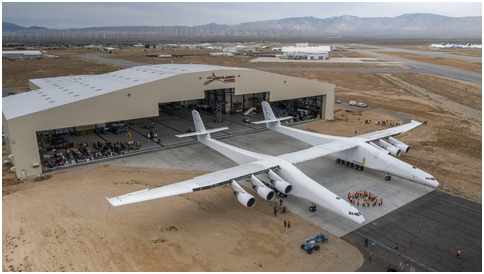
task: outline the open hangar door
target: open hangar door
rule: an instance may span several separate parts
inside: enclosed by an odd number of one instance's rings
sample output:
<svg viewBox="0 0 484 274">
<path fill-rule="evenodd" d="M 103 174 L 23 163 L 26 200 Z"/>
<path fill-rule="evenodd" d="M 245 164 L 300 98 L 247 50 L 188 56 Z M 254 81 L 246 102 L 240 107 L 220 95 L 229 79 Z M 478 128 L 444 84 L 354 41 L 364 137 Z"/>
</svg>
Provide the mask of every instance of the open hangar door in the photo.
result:
<svg viewBox="0 0 484 274">
<path fill-rule="evenodd" d="M 295 121 L 303 120 L 318 119 L 326 119 L 322 114 L 324 114 L 324 105 L 325 95 L 320 95 L 318 96 L 314 96 L 294 99 L 286 100 L 271 102 L 271 106 L 275 115 L 278 117 L 289 116 L 295 117 Z"/>
</svg>

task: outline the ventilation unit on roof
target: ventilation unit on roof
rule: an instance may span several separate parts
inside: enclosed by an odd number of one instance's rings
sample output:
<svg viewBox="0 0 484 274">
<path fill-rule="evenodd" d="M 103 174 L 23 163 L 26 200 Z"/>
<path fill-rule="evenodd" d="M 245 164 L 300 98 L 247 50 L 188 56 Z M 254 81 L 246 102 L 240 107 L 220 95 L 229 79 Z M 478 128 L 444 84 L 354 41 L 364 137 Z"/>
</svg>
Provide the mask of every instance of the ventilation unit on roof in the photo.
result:
<svg viewBox="0 0 484 274">
<path fill-rule="evenodd" d="M 45 100 L 47 100 L 51 99 L 50 96 L 49 98 L 45 98 Z"/>
<path fill-rule="evenodd" d="M 119 76 L 119 78 L 123 78 L 123 76 Z"/>
<path fill-rule="evenodd" d="M 56 101 L 51 101 L 48 103 L 54 103 Z"/>
<path fill-rule="evenodd" d="M 75 92 L 70 92 L 67 94 L 73 94 Z"/>
<path fill-rule="evenodd" d="M 68 91 L 68 89 L 63 90 L 66 91 Z"/>
<path fill-rule="evenodd" d="M 45 97 L 47 95 L 45 94 L 43 95 L 41 95 L 41 97 Z"/>
<path fill-rule="evenodd" d="M 97 89 L 97 91 L 103 90 L 101 89 Z"/>
<path fill-rule="evenodd" d="M 85 84 L 87 85 L 83 85 L 85 86 L 89 86 L 89 84 Z"/>
<path fill-rule="evenodd" d="M 130 80 L 132 78 L 126 78 L 126 80 Z"/>
<path fill-rule="evenodd" d="M 96 87 L 92 86 L 91 89 L 94 89 Z"/>
<path fill-rule="evenodd" d="M 78 94 L 76 95 L 74 95 L 74 97 L 78 97 L 80 95 Z"/>
</svg>

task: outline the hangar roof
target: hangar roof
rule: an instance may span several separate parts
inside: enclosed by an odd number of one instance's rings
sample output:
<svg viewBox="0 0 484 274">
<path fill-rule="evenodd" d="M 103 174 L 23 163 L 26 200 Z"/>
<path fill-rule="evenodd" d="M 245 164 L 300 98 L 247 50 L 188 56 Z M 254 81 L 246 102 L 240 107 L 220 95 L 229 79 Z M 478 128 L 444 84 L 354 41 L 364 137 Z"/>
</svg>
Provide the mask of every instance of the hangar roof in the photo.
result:
<svg viewBox="0 0 484 274">
<path fill-rule="evenodd" d="M 164 64 L 160 65 L 138 66 L 101 75 L 85 75 L 36 79 L 29 81 L 41 88 L 32 91 L 2 98 L 2 102 L 3 114 L 7 120 L 11 119 L 82 100 L 151 82 L 182 74 L 213 71 L 216 70 L 248 70 L 250 69 L 205 65 L 179 64 Z"/>
</svg>

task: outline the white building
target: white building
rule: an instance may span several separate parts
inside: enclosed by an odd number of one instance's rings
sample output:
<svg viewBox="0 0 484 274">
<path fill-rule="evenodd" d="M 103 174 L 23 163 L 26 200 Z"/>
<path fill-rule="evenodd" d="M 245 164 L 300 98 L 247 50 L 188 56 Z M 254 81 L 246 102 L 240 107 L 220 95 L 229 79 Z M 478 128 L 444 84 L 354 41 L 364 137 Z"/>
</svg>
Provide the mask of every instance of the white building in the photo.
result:
<svg viewBox="0 0 484 274">
<path fill-rule="evenodd" d="M 195 104 L 200 100 L 220 100 L 229 108 L 236 102 L 242 102 L 242 109 L 249 107 L 260 107 L 260 101 L 293 101 L 299 98 L 306 104 L 311 101 L 322 119 L 330 118 L 333 112 L 335 85 L 251 69 L 202 65 L 174 64 L 139 66 L 100 75 L 83 75 L 37 79 L 29 79 L 31 91 L 3 98 L 2 121 L 7 152 L 13 165 L 12 169 L 18 178 L 41 175 L 45 156 L 41 153 L 37 137 L 45 131 L 54 130 L 66 131 L 76 127 L 93 127 L 97 124 L 159 116 L 159 103 L 177 102 L 182 105 Z"/>
<path fill-rule="evenodd" d="M 308 44 L 306 43 L 304 44 L 296 44 L 300 46 L 293 47 L 295 46 L 283 47 L 282 50 L 283 54 L 281 58 L 284 59 L 296 59 L 317 60 L 325 60 L 329 58 L 329 53 L 331 50 L 331 46 L 320 46 L 316 47 L 302 46 Z"/>
<path fill-rule="evenodd" d="M 12 60 L 23 59 L 41 59 L 42 57 L 42 53 L 39 51 L 2 51 L 2 59 L 8 59 Z"/>
</svg>

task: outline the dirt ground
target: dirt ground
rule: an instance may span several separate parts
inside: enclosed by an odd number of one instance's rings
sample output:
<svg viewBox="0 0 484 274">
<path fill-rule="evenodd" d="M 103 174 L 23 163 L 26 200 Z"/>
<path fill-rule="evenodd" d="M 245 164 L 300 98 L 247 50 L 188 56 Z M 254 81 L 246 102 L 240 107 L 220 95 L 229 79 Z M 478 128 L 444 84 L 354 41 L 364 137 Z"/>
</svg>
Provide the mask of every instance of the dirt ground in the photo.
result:
<svg viewBox="0 0 484 274">
<path fill-rule="evenodd" d="M 355 247 L 325 231 L 291 212 L 281 213 L 282 206 L 258 198 L 255 207 L 250 209 L 244 207 L 235 199 L 229 186 L 114 208 L 105 198 L 169 184 L 192 178 L 207 172 L 196 171 L 138 168 L 104 165 L 98 165 L 45 176 L 44 181 L 39 178 L 26 180 L 22 183 L 12 183 L 3 177 L 2 216 L 2 271 L 96 271 L 168 271 L 172 272 L 189 271 L 272 271 L 315 271 L 348 272 L 357 270 L 363 263 L 363 257 Z M 329 241 L 323 244 L 321 249 L 310 255 L 300 248 L 306 239 L 322 232 L 329 237 Z M 272 213 L 275 205 L 280 210 L 276 218 Z M 286 229 L 283 224 L 284 220 L 290 221 L 291 227 Z"/>
<path fill-rule="evenodd" d="M 435 65 L 451 68 L 475 73 L 482 74 L 482 63 L 472 62 L 447 58 L 416 54 L 402 52 L 376 51 L 379 53 L 394 56 L 400 58 L 408 59 L 416 61 L 423 62 Z"/>
<path fill-rule="evenodd" d="M 2 61 L 2 88 L 14 88 L 29 87 L 28 79 L 55 77 L 77 75 L 91 75 L 107 73 L 125 68 L 109 64 L 77 58 L 65 57 L 58 59 L 30 60 L 20 61 Z M 16 92 L 22 92 L 21 89 L 15 89 Z"/>
</svg>

